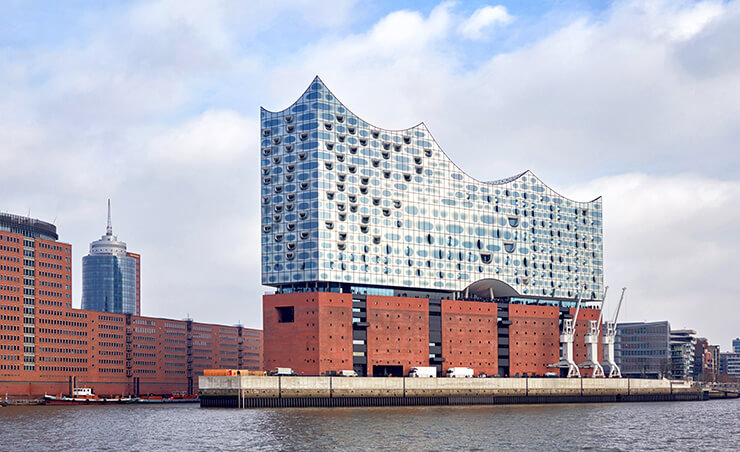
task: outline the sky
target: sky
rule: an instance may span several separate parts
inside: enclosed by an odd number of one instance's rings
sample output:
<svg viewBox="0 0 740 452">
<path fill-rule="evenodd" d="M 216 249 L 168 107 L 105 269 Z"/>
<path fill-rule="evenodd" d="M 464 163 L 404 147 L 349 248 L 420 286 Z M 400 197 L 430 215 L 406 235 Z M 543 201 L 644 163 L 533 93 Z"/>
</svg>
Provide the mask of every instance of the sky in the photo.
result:
<svg viewBox="0 0 740 452">
<path fill-rule="evenodd" d="M 142 256 L 142 314 L 261 328 L 261 296 L 272 289 L 260 285 L 259 244 L 259 106 L 275 111 L 289 106 L 317 75 L 357 115 L 384 128 L 400 129 L 424 122 L 447 154 L 464 170 L 480 180 L 500 179 L 528 169 L 560 193 L 581 201 L 604 197 L 605 282 L 612 287 L 605 312 L 613 310 L 621 287 L 628 287 L 620 321 L 669 320 L 673 328 L 691 328 L 728 351 L 732 338 L 740 336 L 740 281 L 734 274 L 740 243 L 740 1 L 575 1 L 457 2 L 285 0 L 260 1 L 212 0 L 158 0 L 135 2 L 77 0 L 68 2 L 7 0 L 0 5 L 0 210 L 55 222 L 62 241 L 73 245 L 73 302 L 78 308 L 81 296 L 81 261 L 91 242 L 105 233 L 107 198 L 112 198 L 114 233 Z"/>
</svg>

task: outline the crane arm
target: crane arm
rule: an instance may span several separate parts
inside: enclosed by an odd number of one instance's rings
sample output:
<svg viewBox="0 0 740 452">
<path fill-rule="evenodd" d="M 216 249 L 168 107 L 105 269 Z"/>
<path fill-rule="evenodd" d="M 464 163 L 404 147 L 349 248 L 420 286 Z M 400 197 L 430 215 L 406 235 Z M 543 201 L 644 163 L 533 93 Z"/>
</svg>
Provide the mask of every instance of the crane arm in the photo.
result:
<svg viewBox="0 0 740 452">
<path fill-rule="evenodd" d="M 616 324 L 621 307 L 626 289 L 626 287 L 623 287 L 617 309 L 615 313 L 613 322 L 612 323 Z"/>
<path fill-rule="evenodd" d="M 600 312 L 597 323 L 598 326 L 597 333 L 600 329 L 603 316 L 604 308 L 606 297 L 609 287 L 610 286 L 606 286 L 604 292 L 601 305 Z"/>
<path fill-rule="evenodd" d="M 583 299 L 583 294 L 586 290 L 586 286 L 584 286 L 584 289 L 579 293 L 579 297 L 577 302 L 576 311 L 573 320 L 573 324 L 574 330 L 578 316 L 580 307 L 582 299 Z"/>
</svg>

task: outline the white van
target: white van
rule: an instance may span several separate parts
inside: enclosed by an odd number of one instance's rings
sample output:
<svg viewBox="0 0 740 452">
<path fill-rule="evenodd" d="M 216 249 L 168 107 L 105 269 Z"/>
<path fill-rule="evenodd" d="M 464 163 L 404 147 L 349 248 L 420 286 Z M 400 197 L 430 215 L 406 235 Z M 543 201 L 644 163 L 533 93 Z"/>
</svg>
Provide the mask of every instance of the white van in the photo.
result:
<svg viewBox="0 0 740 452">
<path fill-rule="evenodd" d="M 358 377 L 358 374 L 353 370 L 340 370 L 338 373 L 339 376 L 346 377 Z"/>
<path fill-rule="evenodd" d="M 410 372 L 408 376 L 413 378 L 418 377 L 435 378 L 437 375 L 437 367 L 413 367 Z"/>
<path fill-rule="evenodd" d="M 297 373 L 290 368 L 286 368 L 278 367 L 269 372 L 269 375 L 274 376 L 295 376 L 296 374 Z"/>
<path fill-rule="evenodd" d="M 474 374 L 474 370 L 470 368 L 462 367 L 454 367 L 448 369 L 446 375 L 449 378 L 472 378 Z"/>
</svg>

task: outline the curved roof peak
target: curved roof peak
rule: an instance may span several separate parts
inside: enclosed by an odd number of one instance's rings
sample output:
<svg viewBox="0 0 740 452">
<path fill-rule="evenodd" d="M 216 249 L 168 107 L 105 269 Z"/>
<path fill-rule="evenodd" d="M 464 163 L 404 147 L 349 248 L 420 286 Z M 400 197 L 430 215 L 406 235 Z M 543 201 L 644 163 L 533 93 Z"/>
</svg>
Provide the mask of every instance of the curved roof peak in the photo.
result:
<svg viewBox="0 0 740 452">
<path fill-rule="evenodd" d="M 372 129 L 393 133 L 400 133 L 411 135 L 411 131 L 424 131 L 436 147 L 453 166 L 458 171 L 478 183 L 492 185 L 503 185 L 517 180 L 525 176 L 531 176 L 538 180 L 541 184 L 569 201 L 580 203 L 593 203 L 602 198 L 599 196 L 590 201 L 577 201 L 562 195 L 547 185 L 529 169 L 511 176 L 495 180 L 484 181 L 470 175 L 457 164 L 445 151 L 439 144 L 427 126 L 423 121 L 413 126 L 400 129 L 390 129 L 377 126 L 363 119 L 344 104 L 337 97 L 317 73 L 304 91 L 292 104 L 281 110 L 273 111 L 261 107 L 263 113 L 282 113 L 299 108 L 299 104 L 317 104 L 322 100 L 335 102 L 340 106 L 340 110 L 348 116 L 352 116 Z"/>
</svg>

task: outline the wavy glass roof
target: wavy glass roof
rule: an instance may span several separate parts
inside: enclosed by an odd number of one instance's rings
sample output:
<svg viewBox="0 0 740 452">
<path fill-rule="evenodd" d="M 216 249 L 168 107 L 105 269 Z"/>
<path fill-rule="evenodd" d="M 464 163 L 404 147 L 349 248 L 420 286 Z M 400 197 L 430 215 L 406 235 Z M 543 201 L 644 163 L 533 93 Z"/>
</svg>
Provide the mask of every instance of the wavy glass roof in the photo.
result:
<svg viewBox="0 0 740 452">
<path fill-rule="evenodd" d="M 461 290 L 477 280 L 491 278 L 501 280 L 523 295 L 571 297 L 585 285 L 594 297 L 603 291 L 601 199 L 581 203 L 561 196 L 528 171 L 492 182 L 482 182 L 466 174 L 445 154 L 423 123 L 403 130 L 384 129 L 364 121 L 338 101 L 318 77 L 291 107 L 275 112 L 261 110 L 262 244 L 263 284 L 287 287 L 311 284 L 331 286 L 341 284 L 450 291 Z"/>
</svg>

